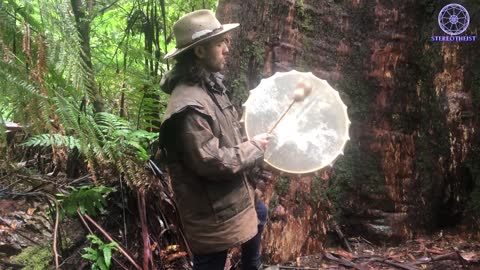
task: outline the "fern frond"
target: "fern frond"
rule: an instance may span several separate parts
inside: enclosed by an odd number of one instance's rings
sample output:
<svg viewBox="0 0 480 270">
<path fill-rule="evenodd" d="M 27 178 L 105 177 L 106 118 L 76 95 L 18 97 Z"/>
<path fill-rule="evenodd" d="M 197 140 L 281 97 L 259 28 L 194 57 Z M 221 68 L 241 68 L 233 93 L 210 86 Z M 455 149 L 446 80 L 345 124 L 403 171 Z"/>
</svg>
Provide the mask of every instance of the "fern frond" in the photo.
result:
<svg viewBox="0 0 480 270">
<path fill-rule="evenodd" d="M 79 149 L 81 148 L 80 144 L 78 140 L 72 136 L 66 136 L 58 134 L 40 134 L 29 138 L 24 143 L 20 144 L 27 147 L 65 147 L 69 149 L 75 149 L 75 148 Z"/>
<path fill-rule="evenodd" d="M 97 113 L 95 116 L 96 121 L 99 126 L 103 131 L 124 130 L 128 130 L 132 129 L 128 121 L 118 116 L 109 113 L 101 112 L 102 113 Z"/>
</svg>

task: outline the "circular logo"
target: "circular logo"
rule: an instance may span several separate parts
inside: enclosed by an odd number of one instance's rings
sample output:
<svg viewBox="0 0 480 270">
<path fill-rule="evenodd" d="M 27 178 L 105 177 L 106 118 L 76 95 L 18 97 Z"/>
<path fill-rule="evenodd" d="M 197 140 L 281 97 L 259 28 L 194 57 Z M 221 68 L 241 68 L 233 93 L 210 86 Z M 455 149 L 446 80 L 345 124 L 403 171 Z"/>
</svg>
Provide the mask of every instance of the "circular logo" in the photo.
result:
<svg viewBox="0 0 480 270">
<path fill-rule="evenodd" d="M 464 32 L 467 28 L 469 24 L 470 20 L 469 14 L 467 10 L 461 5 L 457 4 L 448 4 L 442 8 L 438 16 L 438 22 L 440 27 L 446 34 L 453 35 L 458 35 Z"/>
</svg>

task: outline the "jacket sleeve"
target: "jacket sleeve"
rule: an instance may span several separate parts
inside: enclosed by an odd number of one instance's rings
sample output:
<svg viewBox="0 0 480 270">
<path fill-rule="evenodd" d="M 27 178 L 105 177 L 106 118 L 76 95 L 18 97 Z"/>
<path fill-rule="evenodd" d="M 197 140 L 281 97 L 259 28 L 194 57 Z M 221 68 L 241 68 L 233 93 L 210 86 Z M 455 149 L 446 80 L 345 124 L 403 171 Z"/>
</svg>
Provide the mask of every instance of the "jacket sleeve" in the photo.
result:
<svg viewBox="0 0 480 270">
<path fill-rule="evenodd" d="M 188 110 L 182 114 L 180 121 L 180 126 L 179 143 L 182 150 L 182 157 L 186 166 L 199 175 L 213 180 L 218 179 L 222 179 L 223 177 L 239 173 L 254 166 L 258 162 L 262 161 L 264 152 L 256 142 L 252 141 L 247 141 L 232 147 L 220 147 L 218 138 L 214 136 L 208 120 L 209 116 L 202 114 L 195 110 Z"/>
</svg>

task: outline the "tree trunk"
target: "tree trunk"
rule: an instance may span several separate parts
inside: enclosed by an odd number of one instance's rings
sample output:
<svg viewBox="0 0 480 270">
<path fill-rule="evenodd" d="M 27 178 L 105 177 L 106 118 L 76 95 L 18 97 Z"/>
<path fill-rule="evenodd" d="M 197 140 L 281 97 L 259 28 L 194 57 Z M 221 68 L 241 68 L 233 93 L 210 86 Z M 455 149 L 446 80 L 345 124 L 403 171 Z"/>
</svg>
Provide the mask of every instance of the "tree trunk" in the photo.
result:
<svg viewBox="0 0 480 270">
<path fill-rule="evenodd" d="M 89 93 L 95 109 L 98 113 L 103 110 L 103 102 L 100 94 L 99 89 L 96 83 L 95 78 L 91 57 L 90 36 L 91 29 L 90 24 L 93 18 L 92 13 L 95 2 L 91 0 L 86 0 L 84 4 L 81 0 L 71 0 L 72 11 L 73 11 L 75 17 L 76 25 L 81 41 L 81 57 L 85 64 L 86 72 L 87 70 L 86 86 Z"/>
<path fill-rule="evenodd" d="M 479 122 L 480 70 L 478 43 L 431 43 L 431 35 L 444 35 L 437 23 L 438 12 L 449 2 L 429 0 L 417 1 L 370 1 L 362 0 L 338 1 L 292 0 L 286 1 L 228 0 L 220 2 L 217 13 L 221 22 L 241 22 L 240 29 L 232 32 L 233 41 L 226 76 L 236 106 L 245 101 L 249 90 L 255 87 L 261 79 L 279 71 L 291 70 L 308 71 L 329 82 L 340 94 L 347 106 L 352 123 L 350 132 L 351 140 L 347 145 L 345 153 L 325 176 L 330 181 L 324 192 L 332 201 L 339 221 L 348 228 L 350 233 L 360 233 L 372 240 L 403 240 L 409 238 L 416 232 L 453 224 L 461 219 L 472 190 L 479 184 L 480 165 L 474 151 L 479 149 Z M 274 215 L 267 226 L 263 252 L 274 262 L 289 260 L 300 254 L 316 252 L 320 249 L 327 236 L 325 227 L 329 216 L 328 201 L 313 193 L 324 185 L 320 180 L 313 178 L 285 181 L 281 178 L 266 193 L 266 199 Z M 471 20 L 470 26 L 464 34 L 475 35 L 480 21 L 480 6 L 473 0 L 466 0 L 461 3 L 469 10 Z"/>
</svg>

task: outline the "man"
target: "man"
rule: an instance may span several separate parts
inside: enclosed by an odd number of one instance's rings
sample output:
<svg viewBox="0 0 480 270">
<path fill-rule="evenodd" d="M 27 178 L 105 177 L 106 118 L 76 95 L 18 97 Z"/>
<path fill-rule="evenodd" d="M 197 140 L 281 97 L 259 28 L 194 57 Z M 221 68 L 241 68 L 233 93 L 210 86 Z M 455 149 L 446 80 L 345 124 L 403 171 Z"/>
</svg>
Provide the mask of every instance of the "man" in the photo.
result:
<svg viewBox="0 0 480 270">
<path fill-rule="evenodd" d="M 175 58 L 176 64 L 172 70 L 162 81 L 161 89 L 171 95 L 160 131 L 160 144 L 164 151 L 181 220 L 185 234 L 194 255 L 194 270 L 223 270 L 229 248 L 241 243 L 243 269 L 258 269 L 260 262 L 259 252 L 261 232 L 266 219 L 266 208 L 262 203 L 254 204 L 254 186 L 247 180 L 246 171 L 263 162 L 263 154 L 269 138 L 268 134 L 260 134 L 248 141 L 242 142 L 237 112 L 227 96 L 220 71 L 224 68 L 228 51 L 224 35 L 238 26 L 238 24 L 220 24 L 211 11 L 200 10 L 185 15 L 176 22 L 173 29 L 177 44 L 175 49 L 166 55 L 166 59 Z"/>
</svg>

